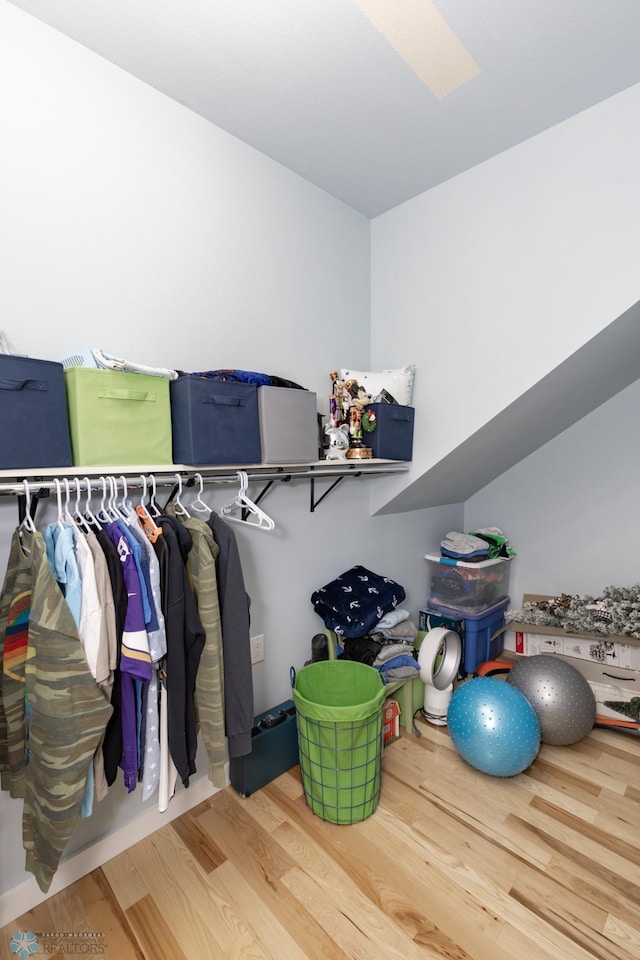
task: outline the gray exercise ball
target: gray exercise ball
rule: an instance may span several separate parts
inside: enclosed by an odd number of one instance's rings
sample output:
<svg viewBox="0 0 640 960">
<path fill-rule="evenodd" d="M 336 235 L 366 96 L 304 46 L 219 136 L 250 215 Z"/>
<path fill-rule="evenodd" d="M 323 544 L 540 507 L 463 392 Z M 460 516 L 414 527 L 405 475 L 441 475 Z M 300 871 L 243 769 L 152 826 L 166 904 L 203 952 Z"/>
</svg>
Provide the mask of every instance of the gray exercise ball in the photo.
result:
<svg viewBox="0 0 640 960">
<path fill-rule="evenodd" d="M 596 716 L 596 701 L 592 690 L 584 676 L 575 667 L 553 655 L 537 655 L 523 658 L 514 665 L 507 675 L 507 680 L 524 694 L 533 707 L 540 723 L 542 743 L 558 745 L 568 745 L 583 739 L 593 728 Z"/>
</svg>

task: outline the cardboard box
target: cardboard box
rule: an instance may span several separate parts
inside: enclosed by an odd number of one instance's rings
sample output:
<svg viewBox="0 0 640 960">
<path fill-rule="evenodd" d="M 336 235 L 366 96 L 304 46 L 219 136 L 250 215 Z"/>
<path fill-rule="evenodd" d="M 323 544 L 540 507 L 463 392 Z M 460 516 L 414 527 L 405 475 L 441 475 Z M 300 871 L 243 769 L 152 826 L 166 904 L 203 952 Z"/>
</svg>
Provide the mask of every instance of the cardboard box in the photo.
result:
<svg viewBox="0 0 640 960">
<path fill-rule="evenodd" d="M 562 637 L 519 631 L 512 631 L 513 638 L 507 648 L 520 655 L 529 656 L 544 654 L 556 654 L 620 668 L 640 671 L 640 646 L 602 638 L 588 638 L 577 635 Z"/>
<path fill-rule="evenodd" d="M 505 648 L 521 655 L 528 656 L 543 654 L 553 654 L 578 660 L 587 661 L 603 666 L 635 671 L 640 671 L 640 639 L 619 635 L 605 635 L 594 633 L 572 633 L 560 628 L 511 621 L 505 642 Z M 524 594 L 523 603 L 553 598 L 543 595 Z"/>
<path fill-rule="evenodd" d="M 382 730 L 383 736 L 383 746 L 391 742 L 400 736 L 400 707 L 398 702 L 394 700 L 386 700 L 383 706 Z"/>
<path fill-rule="evenodd" d="M 462 639 L 464 635 L 465 620 L 461 617 L 448 616 L 427 607 L 419 610 L 419 631 L 427 631 L 439 627 L 445 627 L 457 633 Z"/>
<path fill-rule="evenodd" d="M 585 677 L 595 696 L 598 716 L 619 721 L 628 721 L 624 714 L 605 706 L 605 701 L 610 701 L 628 703 L 633 697 L 640 697 L 640 672 L 615 666 L 602 665 L 592 661 L 566 656 L 560 653 L 554 653 L 557 657 L 575 668 Z M 513 653 L 514 633 L 510 631 L 505 642 L 505 652 L 503 659 L 510 662 L 517 661 L 520 655 Z"/>
</svg>

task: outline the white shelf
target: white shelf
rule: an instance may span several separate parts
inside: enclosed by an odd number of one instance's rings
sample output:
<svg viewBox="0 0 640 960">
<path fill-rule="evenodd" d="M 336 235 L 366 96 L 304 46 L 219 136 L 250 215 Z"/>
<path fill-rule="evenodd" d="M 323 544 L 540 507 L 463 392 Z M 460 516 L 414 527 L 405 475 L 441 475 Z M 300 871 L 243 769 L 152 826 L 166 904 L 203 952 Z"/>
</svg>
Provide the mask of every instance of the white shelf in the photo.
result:
<svg viewBox="0 0 640 960">
<path fill-rule="evenodd" d="M 237 483 L 239 470 L 246 471 L 249 481 L 263 482 L 265 486 L 260 496 L 275 482 L 302 479 L 310 480 L 311 493 L 310 508 L 312 512 L 322 499 L 344 478 L 383 476 L 406 472 L 409 468 L 408 462 L 389 460 L 321 460 L 304 463 L 268 463 L 233 465 L 210 465 L 196 466 L 180 464 L 142 465 L 110 465 L 0 470 L 0 496 L 14 496 L 25 492 L 24 480 L 32 493 L 43 489 L 56 490 L 55 480 L 88 478 L 92 481 L 103 476 L 124 477 L 128 489 L 142 489 L 144 478 L 153 475 L 158 486 L 171 486 L 179 478 L 187 486 L 191 486 L 199 473 L 205 483 Z M 333 484 L 316 501 L 315 496 L 315 480 L 334 479 Z"/>
</svg>

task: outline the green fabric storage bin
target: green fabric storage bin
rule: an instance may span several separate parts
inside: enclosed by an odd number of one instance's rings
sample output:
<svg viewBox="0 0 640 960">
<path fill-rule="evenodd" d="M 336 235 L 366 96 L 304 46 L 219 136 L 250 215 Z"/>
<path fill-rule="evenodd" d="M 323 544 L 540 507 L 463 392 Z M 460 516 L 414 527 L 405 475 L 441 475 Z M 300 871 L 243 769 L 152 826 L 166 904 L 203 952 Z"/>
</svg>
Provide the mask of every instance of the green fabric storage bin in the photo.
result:
<svg viewBox="0 0 640 960">
<path fill-rule="evenodd" d="M 165 378 L 118 371 L 76 367 L 64 371 L 73 461 L 76 466 L 164 465 L 172 463 L 172 444 L 169 381 Z"/>
<path fill-rule="evenodd" d="M 387 692 L 379 672 L 372 667 L 356 661 L 331 660 L 308 664 L 296 674 L 293 689 L 293 698 L 296 709 L 298 731 L 299 759 L 306 802 L 315 814 L 328 821 L 339 824 L 350 824 L 363 820 L 376 810 L 380 793 L 382 746 L 382 706 Z"/>
</svg>

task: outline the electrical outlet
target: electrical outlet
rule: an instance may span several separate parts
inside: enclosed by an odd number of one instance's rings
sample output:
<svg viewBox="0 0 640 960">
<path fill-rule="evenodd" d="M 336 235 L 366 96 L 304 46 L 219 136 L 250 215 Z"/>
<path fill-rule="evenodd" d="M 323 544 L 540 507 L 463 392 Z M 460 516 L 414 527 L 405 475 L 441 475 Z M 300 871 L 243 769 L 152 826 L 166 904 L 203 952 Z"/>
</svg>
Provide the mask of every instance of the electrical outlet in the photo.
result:
<svg viewBox="0 0 640 960">
<path fill-rule="evenodd" d="M 254 664 L 264 661 L 264 635 L 258 635 L 250 638 L 251 658 L 251 663 Z"/>
</svg>

